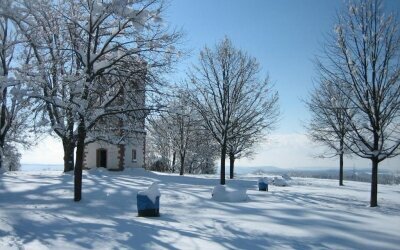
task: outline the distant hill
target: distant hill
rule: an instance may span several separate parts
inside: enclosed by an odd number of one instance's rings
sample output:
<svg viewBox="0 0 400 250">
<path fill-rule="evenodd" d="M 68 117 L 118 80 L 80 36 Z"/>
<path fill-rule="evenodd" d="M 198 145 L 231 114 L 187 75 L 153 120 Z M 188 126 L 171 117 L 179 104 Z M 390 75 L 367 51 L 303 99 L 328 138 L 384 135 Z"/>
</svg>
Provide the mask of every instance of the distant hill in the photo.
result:
<svg viewBox="0 0 400 250">
<path fill-rule="evenodd" d="M 63 165 L 61 164 L 21 164 L 21 168 L 20 171 L 58 171 L 63 171 Z"/>
<path fill-rule="evenodd" d="M 306 168 L 308 167 L 303 167 L 287 169 L 270 166 L 252 167 L 242 167 L 238 166 L 235 171 L 238 175 L 252 174 L 259 175 L 267 174 L 274 175 L 280 175 L 287 174 L 293 177 L 317 178 L 324 179 L 339 179 L 339 172 L 338 168 L 314 167 Z M 365 182 L 370 182 L 371 178 L 371 168 L 360 168 L 344 167 L 344 179 L 349 180 Z M 395 173 L 391 171 L 383 169 L 379 171 L 378 183 L 383 184 L 400 184 L 400 177 L 399 173 Z"/>
</svg>

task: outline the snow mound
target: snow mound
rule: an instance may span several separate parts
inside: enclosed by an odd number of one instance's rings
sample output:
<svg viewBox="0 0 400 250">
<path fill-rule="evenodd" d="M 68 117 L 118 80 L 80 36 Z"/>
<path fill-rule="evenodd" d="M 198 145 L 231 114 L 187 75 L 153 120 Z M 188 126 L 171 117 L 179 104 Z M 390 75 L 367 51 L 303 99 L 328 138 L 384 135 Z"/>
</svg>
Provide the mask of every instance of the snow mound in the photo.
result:
<svg viewBox="0 0 400 250">
<path fill-rule="evenodd" d="M 223 185 L 219 185 L 214 187 L 212 194 L 212 199 L 216 201 L 227 202 L 238 202 L 247 201 L 248 199 L 247 193 L 247 189 L 234 189 Z"/>
<path fill-rule="evenodd" d="M 147 190 L 141 191 L 138 192 L 139 195 L 147 196 L 154 204 L 156 202 L 156 198 L 161 196 L 158 185 L 157 183 L 153 183 Z"/>
<path fill-rule="evenodd" d="M 273 184 L 276 186 L 288 186 L 288 184 L 286 180 L 282 178 L 276 177 L 274 177 Z"/>
</svg>

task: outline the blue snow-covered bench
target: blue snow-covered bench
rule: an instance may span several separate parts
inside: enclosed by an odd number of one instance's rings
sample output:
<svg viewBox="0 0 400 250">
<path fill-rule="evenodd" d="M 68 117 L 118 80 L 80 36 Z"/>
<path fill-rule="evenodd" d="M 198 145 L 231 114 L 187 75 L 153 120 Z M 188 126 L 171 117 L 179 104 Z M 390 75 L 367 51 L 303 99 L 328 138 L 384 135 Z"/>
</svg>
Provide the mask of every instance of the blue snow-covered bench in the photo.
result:
<svg viewBox="0 0 400 250">
<path fill-rule="evenodd" d="M 147 190 L 143 191 L 139 191 L 137 195 L 137 200 L 138 216 L 147 217 L 156 217 L 160 216 L 159 211 L 160 205 L 160 197 L 161 195 L 159 191 L 157 183 L 153 183 Z"/>
</svg>

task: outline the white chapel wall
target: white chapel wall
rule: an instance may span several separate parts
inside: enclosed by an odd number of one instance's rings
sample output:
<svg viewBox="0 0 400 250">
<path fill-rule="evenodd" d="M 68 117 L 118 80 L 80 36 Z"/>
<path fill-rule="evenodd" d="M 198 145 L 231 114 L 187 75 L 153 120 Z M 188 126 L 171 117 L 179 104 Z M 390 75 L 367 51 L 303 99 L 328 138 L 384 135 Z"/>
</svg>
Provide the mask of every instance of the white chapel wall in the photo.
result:
<svg viewBox="0 0 400 250">
<path fill-rule="evenodd" d="M 139 143 L 141 142 L 129 145 L 126 145 L 125 148 L 125 154 L 124 167 L 127 168 L 142 168 L 144 163 L 143 147 L 143 143 Z M 133 160 L 133 149 L 137 150 L 136 151 L 136 161 Z"/>
<path fill-rule="evenodd" d="M 85 159 L 85 166 L 88 168 L 96 168 L 97 161 L 96 150 L 102 148 L 107 150 L 107 168 L 110 169 L 118 169 L 119 160 L 118 157 L 118 146 L 105 143 L 94 142 L 87 145 L 85 150 L 86 154 Z"/>
</svg>

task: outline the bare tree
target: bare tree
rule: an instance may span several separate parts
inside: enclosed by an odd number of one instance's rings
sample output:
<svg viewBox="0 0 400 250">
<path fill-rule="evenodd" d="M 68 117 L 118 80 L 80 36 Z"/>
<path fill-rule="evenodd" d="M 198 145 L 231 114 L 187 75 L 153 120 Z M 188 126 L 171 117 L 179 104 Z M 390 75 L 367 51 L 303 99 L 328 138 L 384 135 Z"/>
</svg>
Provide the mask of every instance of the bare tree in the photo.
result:
<svg viewBox="0 0 400 250">
<path fill-rule="evenodd" d="M 349 153 L 345 146 L 345 139 L 351 127 L 347 124 L 346 111 L 350 105 L 350 100 L 346 96 L 342 95 L 340 89 L 335 85 L 329 84 L 326 82 L 319 82 L 319 86 L 315 87 L 309 98 L 305 103 L 311 113 L 311 118 L 306 127 L 307 128 L 309 137 L 314 141 L 319 143 L 327 147 L 329 151 L 318 155 L 323 158 L 339 156 L 339 185 L 343 186 L 343 159 L 345 153 Z"/>
<path fill-rule="evenodd" d="M 350 129 L 346 136 L 345 144 L 353 153 L 363 158 L 370 159 L 372 163 L 371 192 L 370 207 L 378 206 L 377 198 L 378 188 L 378 167 L 379 163 L 391 157 L 395 157 L 399 154 L 400 136 L 400 38 L 399 25 L 393 15 L 384 15 L 381 0 L 361 0 L 349 4 L 347 12 L 338 17 L 338 23 L 335 28 L 336 33 L 333 40 L 328 43 L 323 57 L 318 60 L 318 70 L 322 81 L 335 86 L 340 90 L 340 94 L 349 99 L 349 107 L 344 107 L 346 119 Z"/>
<path fill-rule="evenodd" d="M 222 42 L 218 44 L 214 50 L 205 47 L 200 54 L 199 64 L 189 73 L 190 80 L 194 88 L 192 96 L 192 102 L 202 117 L 207 128 L 220 146 L 221 167 L 220 182 L 223 186 L 225 183 L 225 159 L 228 152 L 228 144 L 230 140 L 242 138 L 253 135 L 275 123 L 278 115 L 277 103 L 278 99 L 277 93 L 271 90 L 268 78 L 263 80 L 258 77 L 260 69 L 259 65 L 255 58 L 249 56 L 244 52 L 233 47 L 229 39 L 225 38 Z"/>
<path fill-rule="evenodd" d="M 228 149 L 228 154 L 230 161 L 230 179 L 234 179 L 234 163 L 236 159 L 243 157 L 249 157 L 254 153 L 253 148 L 261 141 L 266 138 L 267 133 L 273 130 L 279 118 L 278 93 L 272 90 L 271 84 L 268 78 L 263 81 L 258 83 L 258 86 L 252 89 L 244 87 L 241 91 L 240 98 L 234 112 L 231 128 L 229 132 Z"/>
</svg>

